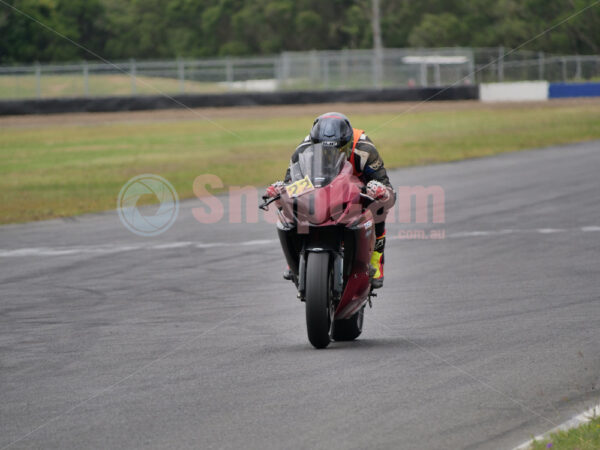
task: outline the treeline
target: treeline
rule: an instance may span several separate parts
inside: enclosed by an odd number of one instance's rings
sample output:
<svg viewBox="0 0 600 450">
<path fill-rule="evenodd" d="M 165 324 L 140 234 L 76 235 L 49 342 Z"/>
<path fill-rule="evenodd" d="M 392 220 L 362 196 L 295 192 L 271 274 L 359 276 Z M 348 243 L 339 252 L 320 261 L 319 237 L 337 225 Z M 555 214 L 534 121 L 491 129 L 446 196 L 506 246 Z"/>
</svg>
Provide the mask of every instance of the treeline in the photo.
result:
<svg viewBox="0 0 600 450">
<path fill-rule="evenodd" d="M 89 53 L 36 22 L 32 18 L 80 45 L 108 59 L 138 59 L 263 54 L 272 54 L 287 50 L 369 48 L 372 44 L 371 15 L 371 0 L 6 0 L 30 18 L 0 3 L 0 63 L 67 61 L 93 58 Z M 503 46 L 513 49 L 589 5 L 593 4 L 593 0 L 381 0 L 382 36 L 385 47 L 482 46 Z M 596 5 L 528 44 L 525 48 L 553 53 L 581 54 L 600 53 L 600 5 Z"/>
</svg>

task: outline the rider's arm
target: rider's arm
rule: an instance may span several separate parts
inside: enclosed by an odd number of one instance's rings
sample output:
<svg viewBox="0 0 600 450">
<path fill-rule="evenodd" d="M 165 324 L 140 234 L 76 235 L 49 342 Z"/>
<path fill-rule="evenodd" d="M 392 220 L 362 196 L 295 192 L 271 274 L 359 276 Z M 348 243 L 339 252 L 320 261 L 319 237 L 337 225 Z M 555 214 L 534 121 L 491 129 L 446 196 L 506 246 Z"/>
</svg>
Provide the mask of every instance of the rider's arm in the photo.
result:
<svg viewBox="0 0 600 450">
<path fill-rule="evenodd" d="M 357 149 L 368 154 L 367 160 L 363 167 L 362 171 L 367 182 L 373 180 L 378 181 L 393 190 L 382 159 L 372 141 L 366 136 L 357 144 Z"/>
</svg>

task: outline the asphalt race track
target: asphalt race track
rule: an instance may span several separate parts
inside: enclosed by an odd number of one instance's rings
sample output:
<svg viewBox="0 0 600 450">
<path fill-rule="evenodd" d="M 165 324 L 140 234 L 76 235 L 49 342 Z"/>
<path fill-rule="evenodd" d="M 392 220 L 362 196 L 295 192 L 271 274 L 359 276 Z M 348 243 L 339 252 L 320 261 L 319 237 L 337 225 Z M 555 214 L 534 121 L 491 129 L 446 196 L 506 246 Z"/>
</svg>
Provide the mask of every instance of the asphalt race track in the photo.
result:
<svg viewBox="0 0 600 450">
<path fill-rule="evenodd" d="M 303 304 L 296 300 L 293 286 L 280 278 L 284 265 L 272 224 L 199 224 L 191 215 L 199 200 L 182 202 L 178 220 L 170 230 L 156 238 L 141 238 L 126 230 L 115 212 L 0 228 L 0 448 L 40 449 L 125 448 L 296 448 L 509 449 L 600 402 L 600 141 L 589 143 L 508 154 L 490 158 L 392 171 L 393 185 L 440 185 L 445 191 L 445 224 L 389 224 L 385 286 L 365 317 L 365 332 L 355 343 L 333 343 L 326 351 L 313 350 L 306 338 Z M 445 229 L 445 240 L 392 239 L 410 229 Z"/>
</svg>

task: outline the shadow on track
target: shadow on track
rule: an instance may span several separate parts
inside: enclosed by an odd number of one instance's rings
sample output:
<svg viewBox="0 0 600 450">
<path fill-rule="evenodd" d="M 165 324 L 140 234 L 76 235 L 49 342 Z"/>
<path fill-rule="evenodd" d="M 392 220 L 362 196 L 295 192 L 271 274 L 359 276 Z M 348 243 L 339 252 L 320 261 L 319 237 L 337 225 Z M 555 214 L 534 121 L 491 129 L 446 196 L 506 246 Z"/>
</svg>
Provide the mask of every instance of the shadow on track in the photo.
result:
<svg viewBox="0 0 600 450">
<path fill-rule="evenodd" d="M 401 350 L 419 350 L 415 344 L 423 348 L 433 348 L 443 344 L 442 340 L 435 338 L 415 339 L 411 339 L 412 342 L 407 341 L 406 338 L 401 337 L 389 336 L 390 337 L 357 339 L 358 340 L 347 342 L 338 342 L 334 341 L 327 347 L 326 351 L 358 351 L 368 349 L 388 349 L 395 348 Z M 308 350 L 315 351 L 308 341 L 305 343 L 300 343 L 276 348 L 272 348 L 272 351 L 300 352 L 304 352 Z"/>
</svg>

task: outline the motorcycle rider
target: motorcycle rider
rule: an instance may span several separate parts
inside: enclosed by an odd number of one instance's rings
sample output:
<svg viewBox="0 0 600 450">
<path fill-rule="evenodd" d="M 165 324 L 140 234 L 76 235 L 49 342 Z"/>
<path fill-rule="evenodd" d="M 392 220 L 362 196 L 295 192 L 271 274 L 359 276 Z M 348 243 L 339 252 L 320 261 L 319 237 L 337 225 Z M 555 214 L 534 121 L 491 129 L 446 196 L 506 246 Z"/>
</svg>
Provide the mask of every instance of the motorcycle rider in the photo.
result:
<svg viewBox="0 0 600 450">
<path fill-rule="evenodd" d="M 395 194 L 391 185 L 382 160 L 375 146 L 363 130 L 353 129 L 348 118 L 343 114 L 336 112 L 328 112 L 316 118 L 309 134 L 296 149 L 292 156 L 290 165 L 298 161 L 298 155 L 313 144 L 323 142 L 334 144 L 340 151 L 345 153 L 348 161 L 353 165 L 354 173 L 366 186 L 366 193 L 383 205 L 376 213 L 377 217 L 375 226 L 376 236 L 376 242 L 371 261 L 374 272 L 372 279 L 372 287 L 376 289 L 382 287 L 384 278 L 385 215 L 395 202 Z M 269 186 L 266 191 L 267 197 L 275 197 L 281 194 L 285 188 L 285 185 L 291 182 L 290 170 L 288 166 L 284 181 L 279 181 Z M 289 274 L 283 276 L 288 278 Z"/>
</svg>

